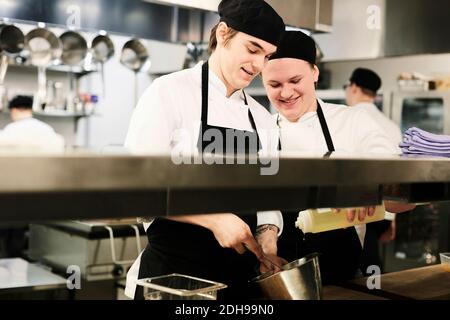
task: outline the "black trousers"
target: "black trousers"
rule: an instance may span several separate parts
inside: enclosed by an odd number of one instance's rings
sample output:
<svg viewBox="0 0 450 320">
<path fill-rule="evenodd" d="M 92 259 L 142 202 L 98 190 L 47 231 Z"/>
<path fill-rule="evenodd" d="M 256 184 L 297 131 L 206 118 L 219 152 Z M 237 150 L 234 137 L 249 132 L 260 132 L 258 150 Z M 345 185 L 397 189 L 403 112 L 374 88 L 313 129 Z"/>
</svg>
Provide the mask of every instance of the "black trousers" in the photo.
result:
<svg viewBox="0 0 450 320">
<path fill-rule="evenodd" d="M 251 289 L 248 284 L 249 280 L 257 275 L 258 262 L 254 254 L 250 252 L 240 255 L 235 250 L 222 248 L 210 230 L 199 226 L 169 220 L 158 217 L 150 226 L 147 232 L 149 242 L 142 255 L 138 279 L 177 273 L 201 278 L 226 284 L 229 288 L 218 291 L 218 300 L 224 300 L 250 298 Z M 251 215 L 240 216 L 249 226 L 253 231 L 256 227 L 256 214 Z M 143 288 L 138 285 L 135 295 L 135 299 L 143 299 Z"/>
<path fill-rule="evenodd" d="M 320 254 L 319 261 L 323 284 L 330 284 L 337 283 L 354 278 L 358 270 L 362 250 L 360 242 L 356 231 L 354 227 L 313 234 L 305 234 L 299 229 L 295 227 L 295 222 L 298 216 L 298 212 L 283 212 L 284 228 L 282 233 L 278 241 L 278 255 L 289 261 L 289 262 L 300 258 L 308 254 L 316 252 Z"/>
</svg>

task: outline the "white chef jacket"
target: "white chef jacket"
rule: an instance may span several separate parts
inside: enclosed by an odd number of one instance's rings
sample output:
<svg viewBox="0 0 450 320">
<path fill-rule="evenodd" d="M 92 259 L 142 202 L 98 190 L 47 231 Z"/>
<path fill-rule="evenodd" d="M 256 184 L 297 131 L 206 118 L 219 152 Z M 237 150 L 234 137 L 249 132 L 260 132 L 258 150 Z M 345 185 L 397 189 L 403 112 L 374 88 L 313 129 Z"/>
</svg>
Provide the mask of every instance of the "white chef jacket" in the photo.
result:
<svg viewBox="0 0 450 320">
<path fill-rule="evenodd" d="M 402 134 L 400 129 L 398 125 L 378 109 L 375 104 L 366 102 L 360 102 L 362 103 L 355 104 L 352 108 L 358 108 L 366 110 L 370 115 L 382 128 L 388 136 L 393 144 L 397 146 L 401 143 L 402 139 Z M 387 211 L 386 212 L 385 220 L 391 220 L 391 221 L 395 220 L 395 214 Z"/>
<path fill-rule="evenodd" d="M 387 155 L 400 154 L 400 149 L 389 138 L 378 123 L 375 121 L 367 111 L 361 108 L 350 108 L 344 105 L 339 105 L 327 103 L 319 100 L 321 106 L 327 123 L 334 146 L 337 153 L 350 154 L 383 154 Z M 276 115 L 280 129 L 282 152 L 303 152 L 317 154 L 325 154 L 328 150 L 319 120 L 317 112 L 308 112 L 301 117 L 297 122 L 290 122 L 280 114 Z M 355 226 L 361 244 L 363 246 L 366 228 L 365 225 Z"/>
<path fill-rule="evenodd" d="M 382 128 L 386 132 L 388 136 L 391 140 L 394 145 L 398 146 L 402 140 L 402 136 L 401 131 L 398 125 L 390 119 L 377 108 L 375 104 L 366 102 L 362 102 L 354 105 L 352 108 L 357 108 L 366 110 L 370 115 Z"/>
<path fill-rule="evenodd" d="M 64 150 L 65 141 L 63 137 L 55 132 L 53 128 L 47 124 L 35 118 L 29 117 L 8 124 L 0 133 L 0 146 L 5 147 L 12 147 L 16 148 L 20 147 L 30 151 L 41 151 L 60 152 Z"/>
<path fill-rule="evenodd" d="M 198 63 L 195 67 L 163 76 L 155 80 L 144 93 L 133 113 L 125 145 L 134 154 L 150 154 L 169 155 L 175 151 L 184 155 L 197 154 L 197 145 L 201 122 L 201 83 L 202 63 Z M 262 146 L 261 155 L 270 155 L 276 153 L 278 145 L 279 130 L 272 115 L 253 98 L 246 94 L 248 105 L 245 105 L 243 91 L 238 90 L 228 98 L 226 87 L 213 71 L 209 69 L 209 88 L 208 125 L 231 128 L 253 132 L 249 119 L 248 110 L 251 110 Z M 257 225 L 272 224 L 277 225 L 281 233 L 283 226 L 281 211 L 268 211 L 257 213 Z M 127 283 L 125 294 L 132 298 L 136 287 L 135 281 L 138 275 L 140 262 L 140 255 L 127 274 Z M 145 223 L 143 228 L 148 229 L 149 224 Z"/>
</svg>

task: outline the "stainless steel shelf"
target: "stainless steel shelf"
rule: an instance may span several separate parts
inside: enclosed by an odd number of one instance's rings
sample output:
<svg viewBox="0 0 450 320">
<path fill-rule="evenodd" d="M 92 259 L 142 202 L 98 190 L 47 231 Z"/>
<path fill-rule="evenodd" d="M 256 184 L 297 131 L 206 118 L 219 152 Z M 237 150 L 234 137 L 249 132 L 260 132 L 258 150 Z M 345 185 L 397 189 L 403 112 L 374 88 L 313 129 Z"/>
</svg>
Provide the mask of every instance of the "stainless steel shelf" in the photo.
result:
<svg viewBox="0 0 450 320">
<path fill-rule="evenodd" d="M 59 64 L 55 65 L 51 65 L 47 67 L 46 68 L 47 71 L 51 71 L 68 73 L 72 73 L 76 74 L 80 76 L 91 73 L 91 72 L 95 72 L 99 71 L 95 68 L 93 68 L 88 70 L 84 68 L 81 66 L 70 66 Z M 12 68 L 16 68 L 35 69 L 37 73 L 37 67 L 27 62 L 21 63 L 19 61 L 19 63 L 12 59 L 10 59 L 9 62 L 9 67 Z"/>
<path fill-rule="evenodd" d="M 79 118 L 95 116 L 101 116 L 101 114 L 95 113 L 89 113 L 73 112 L 69 112 L 62 110 L 60 111 L 55 111 L 43 112 L 33 111 L 33 116 L 40 117 L 62 118 Z M 3 110 L 5 111 L 0 111 L 0 116 L 5 116 L 9 117 L 10 115 L 9 111 Z"/>
<path fill-rule="evenodd" d="M 412 201 L 439 201 L 450 200 L 450 160 L 445 159 L 392 157 L 388 158 L 336 158 L 326 159 L 311 157 L 284 157 L 279 160 L 279 172 L 275 175 L 261 175 L 261 166 L 257 164 L 211 165 L 205 163 L 212 158 L 205 158 L 203 164 L 175 165 L 169 157 L 156 157 L 117 155 L 73 154 L 54 156 L 4 155 L 0 156 L 0 199 L 2 206 L 0 221 L 87 219 L 221 212 L 250 212 L 276 209 L 295 210 L 306 207 L 353 206 L 381 203 L 382 197 L 399 198 Z"/>
</svg>

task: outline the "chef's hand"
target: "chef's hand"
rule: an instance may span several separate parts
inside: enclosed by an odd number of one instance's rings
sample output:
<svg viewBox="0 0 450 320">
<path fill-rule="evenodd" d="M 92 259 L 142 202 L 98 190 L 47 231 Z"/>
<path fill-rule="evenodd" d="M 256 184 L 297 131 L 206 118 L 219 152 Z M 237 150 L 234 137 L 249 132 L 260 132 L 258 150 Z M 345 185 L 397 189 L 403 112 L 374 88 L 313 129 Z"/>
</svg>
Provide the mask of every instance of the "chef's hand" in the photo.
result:
<svg viewBox="0 0 450 320">
<path fill-rule="evenodd" d="M 258 243 L 261 247 L 264 253 L 265 257 L 265 262 L 260 263 L 260 272 L 263 274 L 270 271 L 277 272 L 281 271 L 282 266 L 288 263 L 286 260 L 278 256 L 277 253 L 278 227 L 274 225 L 262 225 L 257 228 L 256 235 L 256 239 Z"/>
<path fill-rule="evenodd" d="M 416 205 L 414 204 L 406 203 L 391 201 L 384 201 L 385 207 L 387 212 L 388 211 L 394 213 L 398 213 L 407 212 L 412 210 L 416 208 Z"/>
<path fill-rule="evenodd" d="M 390 227 L 381 235 L 379 239 L 380 243 L 386 244 L 395 239 L 396 231 L 396 224 L 394 219 L 391 223 Z"/>
<path fill-rule="evenodd" d="M 347 222 L 352 222 L 355 220 L 356 216 L 361 223 L 365 220 L 366 216 L 373 216 L 375 213 L 376 207 L 374 206 L 370 206 L 368 207 L 356 208 L 348 209 L 347 212 Z M 336 213 L 340 213 L 342 209 L 334 209 L 332 210 Z"/>
<path fill-rule="evenodd" d="M 211 215 L 215 219 L 210 223 L 208 228 L 212 231 L 216 239 L 222 247 L 235 249 L 239 254 L 243 254 L 247 250 L 253 252 L 259 260 L 263 259 L 263 252 L 253 236 L 249 226 L 240 218 L 233 214 L 217 214 Z"/>
<path fill-rule="evenodd" d="M 286 260 L 280 257 L 275 254 L 265 254 L 264 261 L 261 261 L 260 266 L 260 273 L 263 274 L 269 272 L 271 272 L 275 273 L 281 271 L 282 269 L 281 267 L 288 263 Z"/>
<path fill-rule="evenodd" d="M 223 248 L 231 248 L 235 250 L 240 254 L 242 254 L 247 250 L 248 250 L 254 253 L 260 262 L 265 263 L 264 256 L 262 249 L 253 236 L 249 226 L 240 218 L 234 214 L 228 213 L 221 214 L 195 215 L 173 217 L 167 218 L 172 220 L 187 223 L 203 226 L 213 232 L 215 238 Z"/>
</svg>

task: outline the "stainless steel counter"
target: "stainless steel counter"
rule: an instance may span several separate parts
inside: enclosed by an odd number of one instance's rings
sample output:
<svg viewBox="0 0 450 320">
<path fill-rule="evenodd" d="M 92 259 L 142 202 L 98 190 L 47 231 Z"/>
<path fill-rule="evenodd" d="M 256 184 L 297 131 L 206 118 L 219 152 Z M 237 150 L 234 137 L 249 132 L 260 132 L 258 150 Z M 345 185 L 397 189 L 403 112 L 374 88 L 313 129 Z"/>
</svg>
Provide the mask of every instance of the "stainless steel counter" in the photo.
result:
<svg viewBox="0 0 450 320">
<path fill-rule="evenodd" d="M 59 219 L 86 219 L 128 217 L 207 212 L 244 212 L 258 210 L 285 209 L 296 209 L 304 207 L 365 205 L 381 203 L 382 197 L 399 197 L 413 201 L 450 200 L 450 159 L 388 157 L 384 158 L 362 157 L 358 158 L 344 157 L 321 158 L 306 156 L 285 156 L 269 165 L 251 164 L 237 164 L 231 165 L 207 164 L 212 158 L 203 158 L 203 164 L 175 165 L 170 157 L 152 157 L 121 155 L 72 154 L 59 156 L 39 155 L 32 156 L 20 155 L 0 155 L 0 199 L 2 206 L 0 221 L 19 221 Z M 280 168 L 276 175 L 262 175 L 262 167 Z"/>
</svg>

